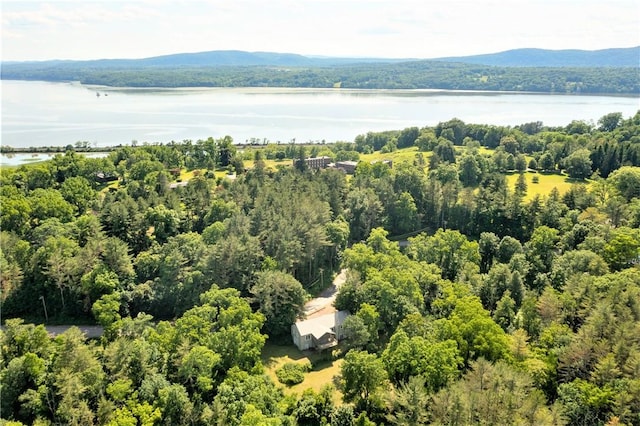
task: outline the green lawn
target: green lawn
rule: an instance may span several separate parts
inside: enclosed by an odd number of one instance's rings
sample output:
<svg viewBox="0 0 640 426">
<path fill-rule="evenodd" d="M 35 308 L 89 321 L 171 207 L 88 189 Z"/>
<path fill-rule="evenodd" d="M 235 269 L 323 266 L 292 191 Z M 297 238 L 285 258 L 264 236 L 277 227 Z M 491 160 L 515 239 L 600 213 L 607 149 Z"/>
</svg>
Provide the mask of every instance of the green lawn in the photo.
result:
<svg viewBox="0 0 640 426">
<path fill-rule="evenodd" d="M 526 200 L 531 200 L 536 195 L 544 196 L 549 194 L 555 187 L 561 195 L 568 191 L 571 186 L 576 182 L 563 174 L 526 172 L 525 174 L 527 185 Z M 513 191 L 518 177 L 518 173 L 511 173 L 506 175 L 507 183 L 510 190 Z M 533 183 L 533 176 L 537 176 L 539 181 L 538 183 Z M 584 182 L 588 185 L 591 182 L 587 180 Z"/>
<path fill-rule="evenodd" d="M 333 360 L 325 360 L 316 354 L 308 355 L 298 350 L 293 344 L 289 345 L 278 345 L 269 343 L 265 345 L 262 354 L 262 359 L 266 372 L 276 384 L 284 388 L 285 394 L 289 395 L 294 393 L 299 395 L 305 390 L 310 388 L 317 392 L 325 385 L 329 384 L 333 384 L 333 377 L 339 374 L 343 359 Z M 302 363 L 308 360 L 314 366 L 311 372 L 305 373 L 305 378 L 302 383 L 292 386 L 281 385 L 276 376 L 275 371 L 286 362 L 295 362 Z M 342 394 L 336 390 L 334 397 L 334 403 L 341 403 Z"/>
<path fill-rule="evenodd" d="M 395 163 L 399 163 L 406 162 L 412 163 L 415 158 L 415 156 L 419 151 L 417 147 L 411 147 L 407 148 L 399 149 L 393 152 L 387 153 L 382 153 L 379 151 L 374 152 L 370 154 L 360 154 L 360 160 L 369 162 L 387 160 L 391 160 Z M 431 153 L 424 152 L 425 161 Z"/>
<path fill-rule="evenodd" d="M 264 162 L 267 169 L 275 170 L 279 167 L 287 167 L 292 166 L 292 159 L 277 160 L 273 160 L 265 159 Z M 254 167 L 254 160 L 244 160 L 244 166 L 246 169 L 250 169 Z"/>
</svg>

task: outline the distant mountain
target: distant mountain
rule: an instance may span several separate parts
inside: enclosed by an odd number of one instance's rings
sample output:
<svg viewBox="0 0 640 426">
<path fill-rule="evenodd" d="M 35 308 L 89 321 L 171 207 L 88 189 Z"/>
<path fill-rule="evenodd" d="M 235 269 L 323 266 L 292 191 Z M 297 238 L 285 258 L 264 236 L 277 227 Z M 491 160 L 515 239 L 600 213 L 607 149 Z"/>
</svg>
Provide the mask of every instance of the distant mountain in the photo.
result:
<svg viewBox="0 0 640 426">
<path fill-rule="evenodd" d="M 84 61 L 62 60 L 15 62 L 3 62 L 3 66 L 26 68 L 32 69 L 39 68 L 76 69 L 83 68 L 102 69 L 203 67 L 230 66 L 275 66 L 298 67 L 328 67 L 344 65 L 381 63 L 397 63 L 415 61 L 417 58 L 370 58 L 307 56 L 290 53 L 260 52 L 251 52 L 235 50 L 217 50 L 204 52 L 174 54 L 138 59 L 105 59 Z M 631 48 L 620 48 L 591 51 L 574 50 L 517 49 L 497 53 L 467 56 L 435 58 L 431 60 L 443 62 L 452 62 L 509 67 L 640 67 L 640 46 Z"/>
<path fill-rule="evenodd" d="M 436 60 L 316 57 L 287 53 L 233 51 L 217 51 L 177 54 L 138 59 L 107 59 L 84 61 L 3 62 L 0 71 L 1 78 L 11 80 L 74 81 L 90 85 L 102 85 L 118 87 L 287 87 L 377 89 L 432 89 L 455 90 L 522 91 L 554 93 L 605 93 L 640 94 L 640 47 L 628 49 L 610 49 L 602 51 L 548 51 L 536 49 L 522 49 L 487 55 L 447 58 Z"/>
<path fill-rule="evenodd" d="M 584 50 L 556 50 L 534 49 L 530 48 L 510 50 L 497 53 L 468 56 L 435 58 L 438 61 L 510 67 L 640 67 L 640 46 L 628 48 L 616 48 L 590 51 Z"/>
<path fill-rule="evenodd" d="M 3 65 L 21 65 L 31 67 L 53 67 L 65 69 L 72 68 L 82 68 L 89 67 L 97 69 L 120 68 L 158 68 L 236 66 L 278 66 L 301 67 L 324 67 L 348 64 L 369 63 L 395 63 L 408 61 L 416 59 L 364 58 L 305 56 L 299 54 L 267 52 L 252 52 L 233 50 L 218 50 L 213 51 L 190 53 L 182 53 L 137 59 L 104 59 L 83 61 L 63 60 L 34 61 L 20 62 L 4 62 Z"/>
</svg>

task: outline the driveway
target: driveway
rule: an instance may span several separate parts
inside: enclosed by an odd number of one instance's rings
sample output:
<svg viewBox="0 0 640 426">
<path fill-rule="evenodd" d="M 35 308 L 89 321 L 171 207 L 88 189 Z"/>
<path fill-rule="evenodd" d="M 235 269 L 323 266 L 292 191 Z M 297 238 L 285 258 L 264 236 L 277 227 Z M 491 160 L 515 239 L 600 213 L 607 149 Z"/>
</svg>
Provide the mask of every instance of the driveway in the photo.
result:
<svg viewBox="0 0 640 426">
<path fill-rule="evenodd" d="M 103 327 L 99 326 L 94 326 L 80 325 L 75 327 L 79 328 L 81 332 L 83 332 L 86 338 L 98 338 L 102 336 L 103 332 Z M 65 332 L 73 326 L 67 325 L 56 325 L 58 326 L 49 325 L 45 326 L 45 327 L 50 337 L 54 337 Z"/>
<path fill-rule="evenodd" d="M 322 292 L 319 296 L 307 302 L 304 309 L 306 318 L 308 319 L 329 313 L 335 312 L 335 308 L 333 306 L 337 292 L 346 279 L 346 269 L 342 269 L 338 275 L 333 279 L 333 284 Z"/>
</svg>

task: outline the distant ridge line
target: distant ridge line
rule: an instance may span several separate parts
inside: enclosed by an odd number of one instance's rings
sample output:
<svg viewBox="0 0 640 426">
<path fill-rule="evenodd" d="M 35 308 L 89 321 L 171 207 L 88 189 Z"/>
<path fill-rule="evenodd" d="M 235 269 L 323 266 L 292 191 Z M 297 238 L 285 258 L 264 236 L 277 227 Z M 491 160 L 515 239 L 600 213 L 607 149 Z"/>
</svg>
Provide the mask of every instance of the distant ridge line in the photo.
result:
<svg viewBox="0 0 640 426">
<path fill-rule="evenodd" d="M 35 61 L 5 61 L 4 64 L 28 64 L 47 65 L 64 68 L 68 67 L 91 66 L 99 68 L 132 67 L 142 68 L 151 67 L 228 66 L 269 66 L 324 67 L 353 64 L 374 63 L 390 63 L 411 62 L 425 60 L 510 67 L 640 67 L 640 46 L 624 48 L 615 48 L 595 50 L 583 50 L 573 49 L 555 50 L 532 48 L 513 49 L 500 52 L 476 55 L 429 58 L 419 58 L 333 57 L 257 51 L 253 52 L 238 50 L 220 50 L 186 53 L 179 53 L 136 59 L 59 60 Z"/>
</svg>

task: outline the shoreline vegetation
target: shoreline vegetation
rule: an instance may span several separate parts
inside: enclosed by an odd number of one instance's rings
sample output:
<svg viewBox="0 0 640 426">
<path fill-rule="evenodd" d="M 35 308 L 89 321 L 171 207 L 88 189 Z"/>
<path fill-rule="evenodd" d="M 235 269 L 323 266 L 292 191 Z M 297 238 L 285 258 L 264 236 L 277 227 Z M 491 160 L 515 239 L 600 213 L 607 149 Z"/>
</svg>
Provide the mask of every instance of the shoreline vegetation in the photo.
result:
<svg viewBox="0 0 640 426">
<path fill-rule="evenodd" d="M 148 88 L 211 88 L 215 87 L 238 88 L 264 87 L 283 88 L 388 89 L 419 89 L 549 93 L 558 94 L 640 94 L 639 72 L 637 68 L 548 68 L 471 66 L 467 64 L 434 62 L 395 64 L 369 64 L 360 66 L 327 68 L 237 67 L 198 67 L 122 69 L 96 70 L 89 68 L 70 69 L 28 66 L 21 67 L 19 63 L 2 66 L 2 80 L 15 80 L 61 82 L 79 82 L 83 84 L 111 87 Z"/>
</svg>

